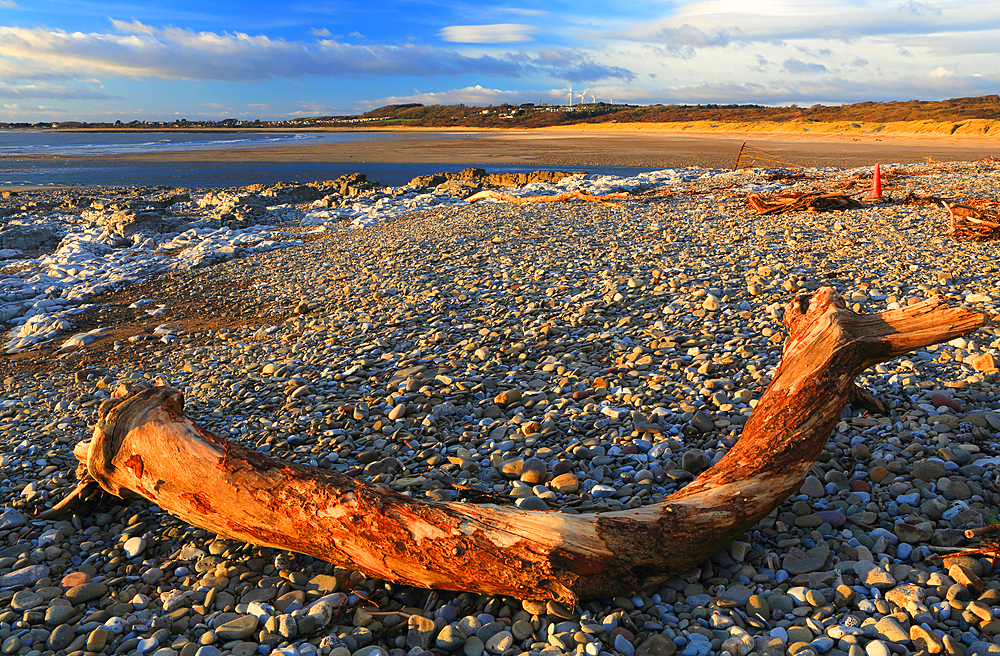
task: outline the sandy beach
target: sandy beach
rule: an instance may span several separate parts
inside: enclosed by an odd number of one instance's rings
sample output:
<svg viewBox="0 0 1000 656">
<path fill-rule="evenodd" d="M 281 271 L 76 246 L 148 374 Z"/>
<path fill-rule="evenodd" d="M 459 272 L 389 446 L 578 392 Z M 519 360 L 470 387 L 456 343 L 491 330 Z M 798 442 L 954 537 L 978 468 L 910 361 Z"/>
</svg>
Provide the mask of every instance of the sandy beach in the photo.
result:
<svg viewBox="0 0 1000 656">
<path fill-rule="evenodd" d="M 593 166 L 680 167 L 696 166 L 725 169 L 733 167 L 742 145 L 773 155 L 772 166 L 835 167 L 849 168 L 882 162 L 917 163 L 928 161 L 970 161 L 1000 155 L 1000 141 L 983 137 L 910 135 L 839 135 L 833 134 L 685 133 L 622 128 L 618 129 L 464 130 L 393 130 L 394 137 L 323 145 L 297 145 L 158 153 L 143 155 L 119 155 L 102 159 L 138 161 L 254 161 L 396 163 L 445 163 L 474 165 Z"/>
</svg>

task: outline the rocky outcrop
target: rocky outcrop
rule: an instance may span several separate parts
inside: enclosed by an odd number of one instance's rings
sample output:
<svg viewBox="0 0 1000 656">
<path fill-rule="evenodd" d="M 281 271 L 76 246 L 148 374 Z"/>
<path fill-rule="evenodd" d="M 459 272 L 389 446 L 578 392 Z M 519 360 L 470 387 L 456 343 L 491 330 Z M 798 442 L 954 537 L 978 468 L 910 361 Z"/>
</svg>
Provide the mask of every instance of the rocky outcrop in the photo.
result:
<svg viewBox="0 0 1000 656">
<path fill-rule="evenodd" d="M 191 201 L 190 195 L 186 190 L 165 188 L 159 188 L 151 194 L 148 189 L 135 188 L 126 191 L 119 198 L 93 200 L 89 205 L 90 209 L 100 212 L 119 212 L 123 211 L 144 212 L 163 210 L 177 203 Z M 76 206 L 80 205 L 80 201 L 66 201 Z"/>
<path fill-rule="evenodd" d="M 290 204 L 310 203 L 322 197 L 323 193 L 320 188 L 315 185 L 299 185 L 275 185 L 263 190 L 260 194 L 267 206 Z"/>
<path fill-rule="evenodd" d="M 303 213 L 294 207 L 295 203 L 278 201 L 298 198 L 319 197 L 320 191 L 313 185 L 255 185 L 248 187 L 213 191 L 197 199 L 198 207 L 209 210 L 214 220 L 219 221 L 219 225 L 232 229 L 241 229 L 253 225 L 265 224 L 270 225 L 299 220 Z"/>
<path fill-rule="evenodd" d="M 129 239 L 135 234 L 140 233 L 147 235 L 153 235 L 171 231 L 171 227 L 165 218 L 165 212 L 161 210 L 147 210 L 143 211 L 127 210 L 120 210 L 107 214 L 102 214 L 98 220 L 98 224 L 104 226 L 113 234 Z"/>
<path fill-rule="evenodd" d="M 352 196 L 376 189 L 381 186 L 377 181 L 368 181 L 366 174 L 356 173 L 341 176 L 332 182 L 335 190 L 343 196 Z"/>
<path fill-rule="evenodd" d="M 273 224 L 301 218 L 301 214 L 297 217 L 291 216 L 296 210 L 291 206 L 317 202 L 326 206 L 340 206 L 342 198 L 361 194 L 380 187 L 378 182 L 368 180 L 364 174 L 354 173 L 331 180 L 302 184 L 288 183 L 251 185 L 246 187 L 214 190 L 197 199 L 197 206 L 211 211 L 223 226 L 235 229 L 257 224 Z"/>
<path fill-rule="evenodd" d="M 442 185 L 454 186 L 463 191 L 470 189 L 477 191 L 486 187 L 506 189 L 523 187 L 528 184 L 537 183 L 555 184 L 567 177 L 584 174 L 583 172 L 539 171 L 524 173 L 507 173 L 487 174 L 483 168 L 467 168 L 457 173 L 451 172 L 445 172 L 413 178 L 409 184 L 411 186 L 436 188 Z M 462 183 L 455 186 L 456 182 Z"/>
<path fill-rule="evenodd" d="M 21 251 L 32 251 L 41 250 L 55 246 L 59 242 L 60 236 L 50 229 L 42 227 L 27 227 L 15 226 L 0 231 L 0 249 L 11 249 Z"/>
</svg>

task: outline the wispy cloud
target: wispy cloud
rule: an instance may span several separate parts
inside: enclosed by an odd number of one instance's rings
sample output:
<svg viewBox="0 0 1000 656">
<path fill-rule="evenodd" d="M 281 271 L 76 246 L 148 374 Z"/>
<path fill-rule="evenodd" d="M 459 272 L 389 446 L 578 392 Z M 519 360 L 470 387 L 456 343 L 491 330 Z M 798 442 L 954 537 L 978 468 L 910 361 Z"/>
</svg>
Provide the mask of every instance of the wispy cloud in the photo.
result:
<svg viewBox="0 0 1000 656">
<path fill-rule="evenodd" d="M 1000 37 L 1000 4 L 993 0 L 777 0 L 688 0 L 610 5 L 590 2 L 494 4 L 452 0 L 431 5 L 392 0 L 371 7 L 331 0 L 283 6 L 279 17 L 266 14 L 266 0 L 243 0 L 240 15 L 206 9 L 204 1 L 179 0 L 168 8 L 120 0 L 30 0 L 0 0 L 0 96 L 30 114 L 42 102 L 99 116 L 151 110 L 162 115 L 223 112 L 254 118 L 343 113 L 391 102 L 494 104 L 505 102 L 566 102 L 564 87 L 589 88 L 601 99 L 635 103 L 745 103 L 778 104 L 912 98 L 928 99 L 1000 93 L 1000 66 L 995 58 Z"/>
<path fill-rule="evenodd" d="M 89 100 L 107 100 L 112 97 L 104 93 L 90 90 L 59 86 L 39 85 L 32 85 L 12 86 L 0 85 L 0 98 L 14 99 L 23 98 L 70 100 L 84 99 Z"/>
<path fill-rule="evenodd" d="M 514 7 L 505 7 L 497 9 L 497 11 L 510 14 L 530 16 L 545 16 L 550 14 L 551 12 L 544 10 L 530 9 Z"/>
<path fill-rule="evenodd" d="M 764 82 L 738 82 L 716 81 L 699 84 L 684 84 L 654 88 L 643 88 L 631 86 L 601 86 L 596 91 L 598 97 L 612 97 L 617 102 L 640 104 L 749 103 L 771 105 L 780 105 L 794 103 L 843 103 L 873 101 L 889 101 L 914 98 L 971 96 L 995 93 L 1000 79 L 1000 73 L 992 76 L 961 75 L 948 68 L 944 67 L 921 74 L 893 77 L 839 77 L 831 74 L 773 80 Z"/>
<path fill-rule="evenodd" d="M 634 74 L 625 68 L 601 64 L 589 54 L 556 49 L 541 53 L 513 52 L 490 55 L 469 55 L 425 45 L 355 45 L 324 38 L 311 42 L 296 42 L 239 32 L 217 33 L 170 27 L 154 27 L 135 21 L 113 21 L 118 33 L 86 33 L 40 28 L 0 27 L 0 57 L 15 58 L 61 74 L 103 77 L 218 80 L 236 82 L 259 82 L 276 79 L 296 79 L 306 76 L 353 78 L 400 76 L 430 77 L 476 75 L 517 78 L 532 74 L 546 74 L 567 79 L 586 81 L 612 78 L 631 79 Z"/>
<path fill-rule="evenodd" d="M 899 5 L 899 12 L 908 13 L 914 15 L 940 15 L 943 13 L 941 9 L 926 3 L 919 2 L 915 0 L 909 0 Z"/>
<path fill-rule="evenodd" d="M 495 105 L 518 102 L 518 98 L 526 94 L 522 91 L 483 88 L 480 84 L 475 86 L 428 93 L 416 93 L 404 96 L 390 96 L 360 103 L 359 108 L 367 110 L 391 104 L 418 103 L 427 105 L 440 104 L 464 104 L 472 106 L 480 105 Z"/>
<path fill-rule="evenodd" d="M 827 72 L 827 67 L 823 65 L 815 63 L 809 63 L 793 58 L 787 58 L 782 65 L 782 70 L 796 75 L 805 74 L 817 74 Z"/>
<path fill-rule="evenodd" d="M 21 105 L 16 103 L 2 104 L 2 108 L 6 113 L 7 117 L 13 120 L 22 120 L 26 115 L 62 116 L 66 116 L 66 111 L 60 108 L 45 105 L 29 106 Z"/>
<path fill-rule="evenodd" d="M 617 31 L 591 35 L 597 37 L 696 48 L 712 48 L 738 43 L 770 42 L 775 43 L 799 39 L 823 39 L 849 41 L 866 36 L 907 38 L 981 29 L 981 25 L 1000 25 L 1000 6 L 990 0 L 969 0 L 963 4 L 951 3 L 936 7 L 913 1 L 892 5 L 879 0 L 863 0 L 847 3 L 836 0 L 817 0 L 806 5 L 796 0 L 763 0 L 754 4 L 751 11 L 745 4 L 726 0 L 699 0 L 677 5 L 673 12 L 654 20 L 638 23 Z"/>
<path fill-rule="evenodd" d="M 444 41 L 454 43 L 497 44 L 530 41 L 537 29 L 530 25 L 510 23 L 501 23 L 499 24 L 477 25 L 459 25 L 446 27 L 438 32 L 438 36 Z"/>
<path fill-rule="evenodd" d="M 137 20 L 128 21 L 124 21 L 111 18 L 109 20 L 113 28 L 121 33 L 130 34 L 134 34 L 152 36 L 155 34 L 155 28 L 149 25 L 144 24 Z"/>
</svg>

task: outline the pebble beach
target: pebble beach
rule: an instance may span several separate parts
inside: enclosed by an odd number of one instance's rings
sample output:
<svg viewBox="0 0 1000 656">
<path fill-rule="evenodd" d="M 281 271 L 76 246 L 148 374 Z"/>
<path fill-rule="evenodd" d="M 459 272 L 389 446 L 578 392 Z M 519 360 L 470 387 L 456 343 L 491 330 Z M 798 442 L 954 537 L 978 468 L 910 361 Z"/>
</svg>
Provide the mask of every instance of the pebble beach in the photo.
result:
<svg viewBox="0 0 1000 656">
<path fill-rule="evenodd" d="M 857 380 L 887 405 L 885 415 L 848 406 L 806 481 L 776 511 L 699 566 L 630 596 L 584 600 L 577 606 L 394 585 L 306 556 L 235 542 L 182 522 L 144 500 L 109 503 L 61 522 L 34 519 L 75 487 L 73 446 L 91 435 L 99 405 L 120 382 L 161 380 L 184 393 L 187 413 L 210 432 L 272 456 L 339 472 L 428 501 L 456 501 L 470 487 L 535 512 L 591 513 L 650 505 L 683 487 L 730 449 L 777 367 L 784 339 L 783 308 L 798 294 L 830 285 L 858 312 L 877 313 L 938 294 L 995 317 L 1000 311 L 1000 241 L 960 241 L 947 236 L 949 213 L 933 200 L 1000 200 L 1000 171 L 994 161 L 882 165 L 884 199 L 866 201 L 872 169 L 672 169 L 627 179 L 579 175 L 507 189 L 512 195 L 630 192 L 612 201 L 521 204 L 464 200 L 481 185 L 472 175 L 438 184 L 382 189 L 359 179 L 234 189 L 98 188 L 27 191 L 0 200 L 0 328 L 0 652 L 11 655 L 300 656 L 855 656 L 1000 654 L 1000 574 L 989 553 L 942 558 L 950 549 L 985 546 L 963 534 L 997 517 L 1000 454 L 1000 328 L 994 326 L 871 368 Z M 747 205 L 747 195 L 808 190 L 839 191 L 863 200 L 857 210 L 761 215 Z"/>
</svg>

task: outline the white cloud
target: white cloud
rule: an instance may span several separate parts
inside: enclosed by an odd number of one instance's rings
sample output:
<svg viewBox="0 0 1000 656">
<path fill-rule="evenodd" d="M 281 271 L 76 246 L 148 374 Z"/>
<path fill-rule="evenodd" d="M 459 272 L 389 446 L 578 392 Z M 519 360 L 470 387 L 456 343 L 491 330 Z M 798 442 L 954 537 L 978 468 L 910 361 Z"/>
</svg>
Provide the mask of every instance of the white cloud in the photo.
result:
<svg viewBox="0 0 1000 656">
<path fill-rule="evenodd" d="M 499 23 L 501 24 L 477 25 L 461 25 L 445 27 L 437 35 L 446 42 L 459 43 L 493 44 L 531 41 L 531 35 L 537 31 L 533 26 L 513 23 Z"/>
<path fill-rule="evenodd" d="M 939 15 L 943 12 L 941 9 L 925 3 L 918 2 L 915 0 L 908 0 L 899 6 L 899 11 L 916 15 Z"/>
<path fill-rule="evenodd" d="M 924 48 L 929 54 L 946 55 L 986 55 L 992 58 L 996 57 L 998 50 L 997 45 L 1000 40 L 1000 29 L 994 28 L 983 30 L 968 30 L 960 32 L 945 32 L 911 36 L 906 42 L 913 48 Z"/>
<path fill-rule="evenodd" d="M 8 98 L 87 98 L 106 80 L 199 80 L 257 84 L 277 80 L 308 80 L 295 93 L 287 84 L 266 114 L 282 116 L 306 101 L 316 114 L 341 113 L 358 102 L 352 89 L 371 89 L 376 78 L 384 98 L 366 103 L 367 107 L 399 102 L 493 104 L 508 102 L 566 102 L 562 86 L 591 87 L 599 98 L 632 103 L 744 103 L 777 104 L 911 98 L 927 99 L 999 93 L 1000 81 L 996 44 L 1000 42 L 1000 4 L 987 0 L 815 0 L 807 5 L 795 0 L 684 0 L 643 4 L 643 21 L 630 23 L 625 9 L 590 16 L 553 5 L 551 11 L 498 6 L 454 22 L 514 20 L 523 22 L 458 25 L 408 30 L 399 42 L 380 42 L 381 27 L 365 36 L 311 16 L 298 37 L 278 38 L 273 32 L 201 31 L 134 20 L 109 19 L 108 28 L 87 32 L 36 27 L 0 26 L 0 94 Z M 231 85 L 191 85 L 193 99 L 230 104 L 235 116 L 246 104 L 227 100 Z M 364 80 L 357 84 L 325 85 L 323 79 Z M 110 87 L 118 89 L 153 89 L 119 81 Z M 311 100 L 337 97 L 335 109 Z M 261 84 L 261 96 L 272 89 Z"/>
<path fill-rule="evenodd" d="M 110 21 L 113 27 L 120 32 L 127 34 L 132 34 L 153 35 L 156 30 L 152 27 L 144 24 L 137 20 L 129 22 L 110 18 Z"/>
<path fill-rule="evenodd" d="M 447 105 L 464 104 L 473 106 L 478 105 L 497 105 L 507 103 L 516 103 L 518 98 L 524 96 L 527 92 L 484 88 L 480 84 L 475 86 L 448 90 L 439 92 L 417 93 L 405 96 L 391 96 L 364 102 L 359 105 L 364 111 L 392 104 L 420 103 L 426 105 L 443 104 Z"/>
<path fill-rule="evenodd" d="M 26 63 L 55 75 L 98 77 L 219 80 L 234 82 L 260 82 L 275 79 L 295 79 L 307 76 L 354 78 L 393 76 L 428 77 L 474 75 L 514 78 L 543 74 L 564 79 L 588 81 L 612 78 L 631 79 L 634 75 L 626 68 L 601 64 L 588 53 L 555 48 L 541 53 L 513 52 L 490 55 L 474 55 L 422 45 L 356 45 L 325 38 L 310 42 L 295 42 L 238 32 L 202 32 L 172 27 L 153 27 L 137 22 L 114 21 L 113 25 L 123 33 L 88 33 L 40 28 L 0 27 L 0 57 Z"/>
<path fill-rule="evenodd" d="M 32 84 L 28 85 L 0 85 L 0 98 L 12 99 L 17 98 L 25 98 L 69 100 L 81 99 L 92 100 L 107 100 L 111 97 L 102 92 L 55 85 L 41 84 Z"/>
<path fill-rule="evenodd" d="M 519 15 L 534 16 L 543 16 L 548 15 L 552 12 L 541 10 L 529 9 L 513 7 L 506 7 L 502 8 L 497 8 L 497 11 L 502 12 Z"/>
<path fill-rule="evenodd" d="M 0 0 L 0 7 L 13 9 L 18 7 L 17 3 L 12 0 Z"/>
<path fill-rule="evenodd" d="M 787 58 L 782 65 L 782 69 L 788 73 L 797 74 L 815 74 L 827 72 L 826 66 L 815 63 L 809 63 L 793 58 Z"/>
<path fill-rule="evenodd" d="M 594 91 L 599 99 L 610 97 L 617 103 L 644 104 L 695 104 L 699 103 L 785 105 L 794 103 L 810 105 L 814 103 L 834 104 L 873 101 L 890 101 L 914 98 L 926 99 L 984 95 L 997 93 L 1000 82 L 1000 74 L 993 76 L 966 76 L 945 74 L 930 79 L 926 73 L 905 76 L 860 78 L 854 75 L 843 78 L 831 75 L 821 75 L 805 77 L 792 76 L 768 81 L 742 82 L 717 81 L 695 84 L 681 84 L 656 88 L 643 88 L 631 86 L 600 86 Z M 561 98 L 565 101 L 566 93 L 563 89 Z"/>
<path fill-rule="evenodd" d="M 11 120 L 25 120 L 31 122 L 42 120 L 36 117 L 54 114 L 62 116 L 66 114 L 66 110 L 46 105 L 24 106 L 14 103 L 2 105 L 3 109 L 7 112 L 6 117 Z"/>
<path fill-rule="evenodd" d="M 904 39 L 980 29 L 984 25 L 1000 26 L 1000 6 L 992 0 L 968 0 L 962 3 L 945 2 L 935 9 L 915 1 L 893 6 L 881 0 L 864 0 L 848 3 L 838 0 L 817 0 L 805 4 L 796 0 L 759 0 L 749 9 L 747 4 L 739 0 L 698 0 L 678 5 L 676 11 L 657 19 L 632 25 L 618 31 L 594 34 L 590 36 L 682 47 L 707 48 L 739 43 L 769 42 L 774 43 L 802 39 L 853 41 L 866 36 Z"/>
</svg>

